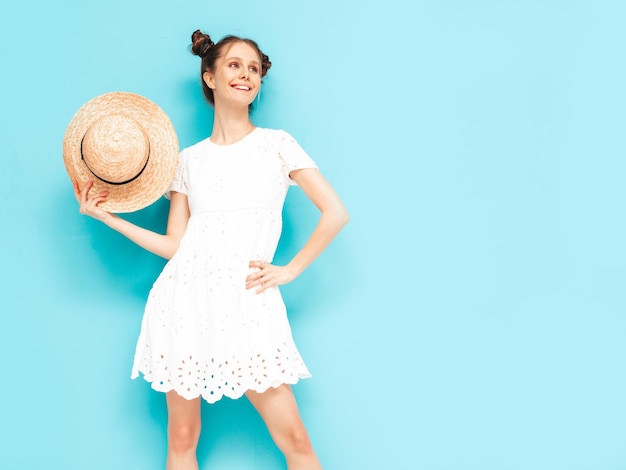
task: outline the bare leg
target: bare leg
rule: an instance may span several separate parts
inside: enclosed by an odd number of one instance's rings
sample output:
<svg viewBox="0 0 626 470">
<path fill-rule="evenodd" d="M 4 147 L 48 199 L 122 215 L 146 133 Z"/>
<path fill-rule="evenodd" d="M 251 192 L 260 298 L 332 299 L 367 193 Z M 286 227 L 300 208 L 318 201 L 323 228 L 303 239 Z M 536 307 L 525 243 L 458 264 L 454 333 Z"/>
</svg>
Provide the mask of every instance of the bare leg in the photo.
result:
<svg viewBox="0 0 626 470">
<path fill-rule="evenodd" d="M 285 456 L 289 470 L 322 470 L 321 465 L 314 451 L 303 423 L 300 416 L 294 395 L 289 385 L 284 384 L 276 388 L 270 388 L 262 393 L 251 391 L 246 392 L 246 396 L 262 417 L 275 443 Z"/>
<path fill-rule="evenodd" d="M 200 397 L 190 400 L 186 400 L 175 392 L 173 391 L 167 393 L 168 421 L 168 452 L 166 464 L 166 470 L 199 470 L 196 454 L 196 450 L 200 433 L 201 426 L 200 407 Z"/>
</svg>

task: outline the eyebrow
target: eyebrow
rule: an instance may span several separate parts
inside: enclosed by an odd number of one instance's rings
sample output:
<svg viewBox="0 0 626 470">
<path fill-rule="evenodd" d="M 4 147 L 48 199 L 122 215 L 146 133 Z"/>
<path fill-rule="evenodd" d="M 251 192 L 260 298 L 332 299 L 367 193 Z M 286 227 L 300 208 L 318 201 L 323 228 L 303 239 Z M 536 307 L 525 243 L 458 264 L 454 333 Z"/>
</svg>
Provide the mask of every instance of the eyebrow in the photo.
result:
<svg viewBox="0 0 626 470">
<path fill-rule="evenodd" d="M 226 61 L 237 60 L 241 62 L 245 62 L 244 61 L 242 58 L 238 57 L 231 57 L 224 60 Z M 258 65 L 260 65 L 260 61 L 259 63 L 257 60 L 253 60 L 249 62 Z"/>
</svg>

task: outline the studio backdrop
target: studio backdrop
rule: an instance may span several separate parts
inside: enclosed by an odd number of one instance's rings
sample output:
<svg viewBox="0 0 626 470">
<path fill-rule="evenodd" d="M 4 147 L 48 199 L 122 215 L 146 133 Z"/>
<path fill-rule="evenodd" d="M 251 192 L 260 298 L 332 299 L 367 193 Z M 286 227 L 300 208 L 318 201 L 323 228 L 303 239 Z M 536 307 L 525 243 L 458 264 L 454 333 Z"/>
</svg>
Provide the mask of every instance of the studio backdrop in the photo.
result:
<svg viewBox="0 0 626 470">
<path fill-rule="evenodd" d="M 181 149 L 211 135 L 212 111 L 201 95 L 198 60 L 189 50 L 191 32 L 199 28 L 218 38 L 229 33 L 255 38 L 273 62 L 252 118 L 257 126 L 286 129 L 306 149 L 346 203 L 352 220 L 319 259 L 293 283 L 282 287 L 295 340 L 314 377 L 294 386 L 304 420 L 318 454 L 327 470 L 623 470 L 626 466 L 626 294 L 626 223 L 624 218 L 626 158 L 626 67 L 624 59 L 626 5 L 618 0 L 424 0 L 287 2 L 128 1 L 90 2 L 39 0 L 6 4 L 0 17 L 2 71 L 0 144 L 2 281 L 0 341 L 2 424 L 0 467 L 9 470 L 53 469 L 134 470 L 163 468 L 166 449 L 166 400 L 143 380 L 130 380 L 132 358 L 147 294 L 165 262 L 80 213 L 62 159 L 63 134 L 74 113 L 89 99 L 112 90 L 138 93 L 157 103 L 173 121 Z M 246 399 L 202 406 L 203 428 L 198 453 L 201 469 L 286 469 L 263 424 Z M 297 187 L 290 189 L 284 211 L 284 230 L 275 262 L 285 263 L 305 241 L 317 221 L 317 211 Z M 164 231 L 169 202 L 164 199 L 125 217 L 153 230 Z"/>
</svg>

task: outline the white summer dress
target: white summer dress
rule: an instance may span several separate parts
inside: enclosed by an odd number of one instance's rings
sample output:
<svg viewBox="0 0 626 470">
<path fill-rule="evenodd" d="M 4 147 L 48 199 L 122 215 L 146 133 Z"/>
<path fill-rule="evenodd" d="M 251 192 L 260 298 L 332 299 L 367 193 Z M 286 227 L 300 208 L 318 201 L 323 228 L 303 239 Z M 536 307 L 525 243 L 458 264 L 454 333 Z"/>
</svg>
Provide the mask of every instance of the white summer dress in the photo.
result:
<svg viewBox="0 0 626 470">
<path fill-rule="evenodd" d="M 292 384 L 311 376 L 294 343 L 284 303 L 277 286 L 258 294 L 244 287 L 251 260 L 272 261 L 282 231 L 282 210 L 288 187 L 296 183 L 288 176 L 292 170 L 317 167 L 313 161 L 286 131 L 257 128 L 239 141 L 230 145 L 217 145 L 206 139 L 181 151 L 176 175 L 169 190 L 188 195 L 190 218 L 178 250 L 165 266 L 149 293 L 135 354 L 132 379 L 142 374 L 155 390 L 166 392 L 174 390 L 187 400 L 200 396 L 212 404 L 224 396 L 237 399 L 250 389 L 261 392 L 284 383 Z"/>
</svg>

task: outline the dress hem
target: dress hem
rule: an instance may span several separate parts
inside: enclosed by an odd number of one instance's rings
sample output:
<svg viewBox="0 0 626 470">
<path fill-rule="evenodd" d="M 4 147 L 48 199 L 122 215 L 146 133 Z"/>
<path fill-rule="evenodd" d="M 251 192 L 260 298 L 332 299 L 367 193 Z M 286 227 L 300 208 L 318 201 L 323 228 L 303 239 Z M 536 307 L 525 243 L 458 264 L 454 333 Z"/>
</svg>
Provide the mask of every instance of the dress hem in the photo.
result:
<svg viewBox="0 0 626 470">
<path fill-rule="evenodd" d="M 259 393 L 263 393 L 271 388 L 277 388 L 284 384 L 293 385 L 297 384 L 300 380 L 312 377 L 311 373 L 301 373 L 289 380 L 278 380 L 267 386 L 257 388 L 251 387 L 244 390 L 240 389 L 236 392 L 226 390 L 225 392 L 209 394 L 204 394 L 200 392 L 184 391 L 179 390 L 170 384 L 161 383 L 156 379 L 150 379 L 142 371 L 133 371 L 130 378 L 134 380 L 142 376 L 144 380 L 150 384 L 152 389 L 158 392 L 167 393 L 171 391 L 175 391 L 180 396 L 187 400 L 191 400 L 200 397 L 208 403 L 213 404 L 225 397 L 234 400 L 241 398 L 248 391 L 253 391 Z"/>
</svg>

